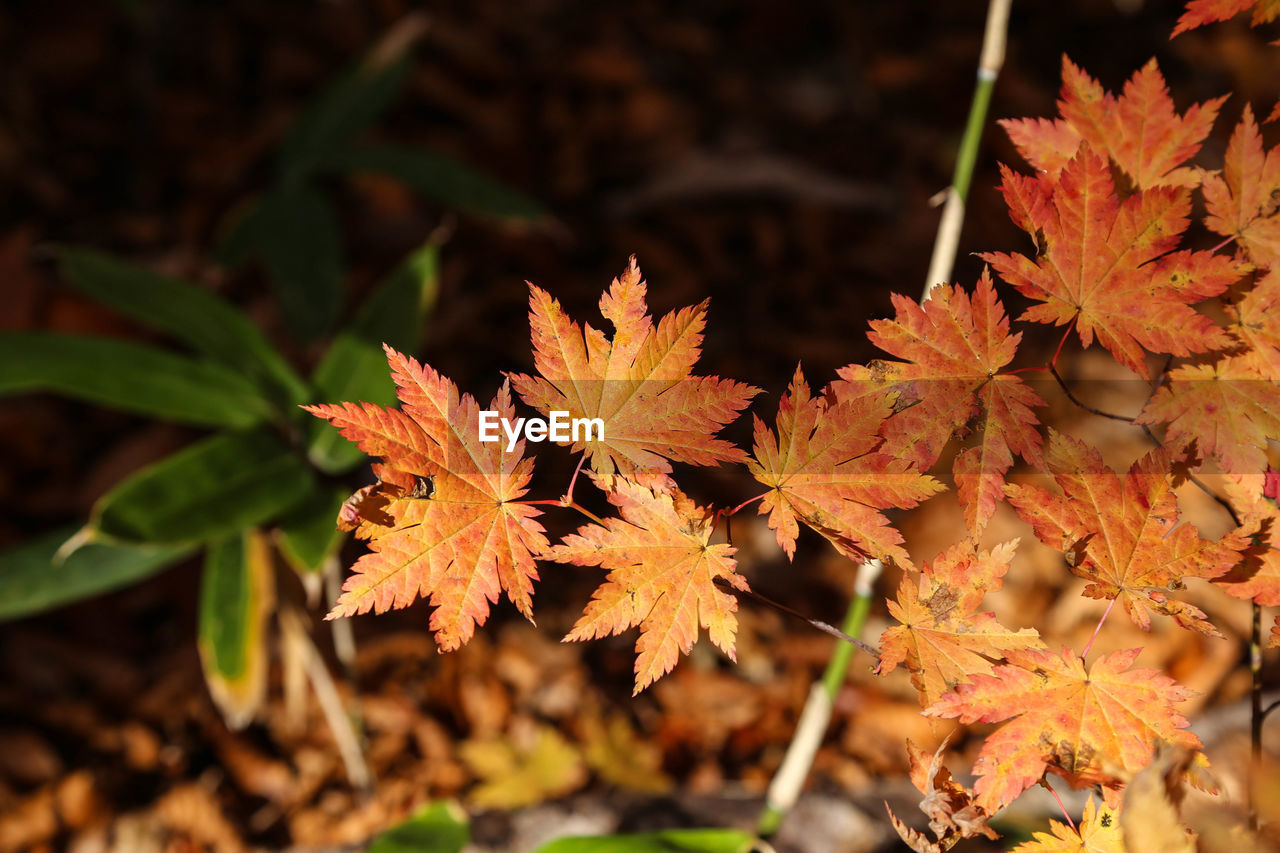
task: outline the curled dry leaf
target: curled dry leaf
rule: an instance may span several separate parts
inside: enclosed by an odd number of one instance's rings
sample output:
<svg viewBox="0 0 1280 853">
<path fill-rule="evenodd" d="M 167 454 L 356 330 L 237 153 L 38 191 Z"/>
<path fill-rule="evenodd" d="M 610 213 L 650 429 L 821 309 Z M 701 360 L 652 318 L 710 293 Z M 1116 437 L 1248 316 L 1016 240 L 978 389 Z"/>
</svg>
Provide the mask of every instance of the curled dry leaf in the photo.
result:
<svg viewBox="0 0 1280 853">
<path fill-rule="evenodd" d="M 925 796 L 919 806 L 929 819 L 929 827 L 937 840 L 931 841 L 922 833 L 904 824 L 885 803 L 891 823 L 903 841 L 917 853 L 941 853 L 952 848 L 960 840 L 980 835 L 993 840 L 1000 837 L 987 823 L 990 815 L 974 801 L 973 793 L 956 782 L 941 761 L 949 736 L 939 746 L 932 756 L 915 746 L 910 739 L 906 741 L 909 760 L 909 770 L 912 781 Z"/>
</svg>

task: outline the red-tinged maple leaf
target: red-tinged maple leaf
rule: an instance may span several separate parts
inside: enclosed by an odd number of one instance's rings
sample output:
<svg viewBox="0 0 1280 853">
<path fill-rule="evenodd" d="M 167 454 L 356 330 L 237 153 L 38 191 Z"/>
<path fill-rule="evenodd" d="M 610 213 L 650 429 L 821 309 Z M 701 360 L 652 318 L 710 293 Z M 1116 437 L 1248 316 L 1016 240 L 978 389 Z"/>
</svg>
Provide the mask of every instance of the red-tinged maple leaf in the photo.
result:
<svg viewBox="0 0 1280 853">
<path fill-rule="evenodd" d="M 960 542 L 949 549 L 920 571 L 918 578 L 905 573 L 895 599 L 887 601 L 890 614 L 901 624 L 885 630 L 880 640 L 881 654 L 876 674 L 885 674 L 905 663 L 924 706 L 930 705 L 975 673 L 992 673 L 992 660 L 1002 660 L 1007 651 L 1044 648 L 1035 629 L 1010 630 L 1000 625 L 992 613 L 977 613 L 985 592 L 999 589 L 1017 546 L 1017 539 L 991 549 L 975 553 L 971 542 Z"/>
<path fill-rule="evenodd" d="M 1244 366 L 1259 378 L 1280 382 L 1280 269 L 1267 274 L 1231 308 L 1236 320 L 1227 329 L 1245 348 L 1238 354 Z"/>
<path fill-rule="evenodd" d="M 1227 20 L 1244 11 L 1253 10 L 1251 26 L 1256 26 L 1275 20 L 1280 14 L 1280 0 L 1191 0 L 1186 5 L 1186 9 L 1178 21 L 1172 33 L 1171 38 L 1185 31 L 1199 27 L 1209 23 Z"/>
<path fill-rule="evenodd" d="M 1005 490 L 1011 504 L 1020 517 L 1031 525 L 1040 541 L 1067 554 L 1072 572 L 1090 581 L 1082 593 L 1092 598 L 1119 599 L 1135 624 L 1149 630 L 1149 610 L 1172 616 L 1180 626 L 1213 636 L 1221 636 L 1196 606 L 1169 598 L 1168 592 L 1182 588 L 1183 578 L 1216 578 L 1237 563 L 1247 543 L 1243 537 L 1231 533 L 1218 542 L 1204 540 L 1191 524 L 1179 524 L 1179 510 L 1175 491 L 1174 464 L 1187 465 L 1187 459 L 1174 459 L 1166 448 L 1157 448 L 1135 462 L 1123 478 L 1105 464 L 1097 450 L 1073 438 L 1052 430 L 1044 459 L 1061 493 L 1030 485 L 1009 485 Z"/>
<path fill-rule="evenodd" d="M 878 451 L 882 439 L 877 432 L 893 408 L 884 390 L 844 402 L 813 396 L 798 366 L 786 395 L 780 400 L 775 434 L 758 417 L 754 417 L 755 456 L 747 462 L 751 474 L 770 489 L 761 502 L 758 512 L 769 515 L 769 525 L 789 558 L 793 556 L 800 521 L 830 540 L 843 553 L 860 560 L 868 555 L 910 564 L 900 534 L 880 511 L 888 507 L 910 508 L 943 488 L 936 480 L 920 473 L 908 460 L 892 458 Z"/>
<path fill-rule="evenodd" d="M 1083 661 L 1066 647 L 1059 652 L 1033 651 L 1012 653 L 1009 664 L 997 666 L 992 674 L 978 674 L 923 712 L 928 716 L 957 719 L 966 724 L 1010 721 L 988 736 L 975 764 L 977 804 L 993 815 L 1052 769 L 1076 788 L 1099 784 L 1112 799 L 1121 782 L 1109 774 L 1114 769 L 1134 773 L 1150 761 L 1155 743 L 1159 740 L 1197 750 L 1201 742 L 1186 728 L 1188 722 L 1174 707 L 1194 694 L 1155 669 L 1130 669 L 1141 649 L 1118 651 L 1096 660 L 1086 673 Z"/>
<path fill-rule="evenodd" d="M 1054 820 L 1050 821 L 1051 833 L 1035 832 L 1031 841 L 1024 842 L 1013 849 L 1012 853 L 1125 853 L 1120 823 L 1114 810 L 1104 805 L 1100 807 L 1091 795 L 1086 803 L 1079 825 L 1072 827 Z"/>
<path fill-rule="evenodd" d="M 654 326 L 646 305 L 646 286 L 633 256 L 629 267 L 600 299 L 601 314 L 616 327 L 612 340 L 589 325 L 578 326 L 547 292 L 531 284 L 530 317 L 535 364 L 541 376 L 512 375 L 513 386 L 527 403 L 542 412 L 565 411 L 573 418 L 602 419 L 603 437 L 595 432 L 572 444 L 573 451 L 585 450 L 594 470 L 603 474 L 618 472 L 629 477 L 642 470 L 671 471 L 669 460 L 699 465 L 745 460 L 742 450 L 713 434 L 737 417 L 758 389 L 731 380 L 690 375 L 700 352 L 707 302 L 667 314 Z"/>
<path fill-rule="evenodd" d="M 1161 185 L 1193 186 L 1200 180 L 1197 170 L 1180 166 L 1195 156 L 1212 127 L 1224 97 L 1190 107 L 1184 115 L 1177 115 L 1165 82 L 1153 58 L 1127 82 L 1120 97 L 1105 91 L 1099 83 L 1064 56 L 1062 63 L 1062 88 L 1059 103 L 1061 119 L 1008 119 L 1000 122 L 1021 154 L 1031 165 L 1053 177 L 1075 156 L 1083 139 L 1096 151 L 1105 153 L 1127 174 L 1135 187 L 1148 188 Z"/>
<path fill-rule="evenodd" d="M 932 755 L 915 746 L 909 738 L 906 742 L 909 761 L 909 774 L 913 783 L 925 796 L 919 807 L 929 818 L 929 827 L 937 840 L 931 841 L 921 833 L 903 823 L 886 804 L 891 823 L 903 841 L 917 853 L 944 853 L 962 839 L 981 835 L 994 841 L 1000 837 L 987 823 L 990 816 L 973 802 L 973 794 L 953 779 L 949 770 L 942 761 L 947 739 L 943 741 Z"/>
<path fill-rule="evenodd" d="M 1204 453 L 1217 459 L 1224 472 L 1242 474 L 1265 469 L 1267 439 L 1280 437 L 1280 382 L 1259 377 L 1247 357 L 1221 357 L 1210 364 L 1184 365 L 1171 371 L 1168 380 L 1147 404 L 1137 419 L 1138 423 L 1150 424 L 1167 423 L 1166 442 L 1177 445 L 1195 440 Z"/>
<path fill-rule="evenodd" d="M 1280 549 L 1280 508 L 1266 495 L 1268 474 L 1260 471 L 1256 473 L 1229 473 L 1224 481 L 1224 491 L 1227 499 L 1241 523 L 1241 529 L 1251 540 L 1251 547 L 1245 552 L 1243 560 L 1228 573 L 1214 580 L 1215 584 L 1232 596 L 1266 606 L 1280 606 Z"/>
<path fill-rule="evenodd" d="M 539 579 L 533 557 L 548 546 L 535 508 L 517 502 L 525 493 L 534 462 L 523 457 L 523 441 L 507 454 L 501 442 L 479 442 L 479 404 L 469 395 L 460 395 L 454 382 L 388 347 L 388 358 L 403 408 L 399 411 L 369 404 L 318 405 L 303 407 L 337 426 L 366 453 L 383 458 L 375 469 L 382 483 L 372 489 L 362 489 L 343 514 L 372 550 L 357 561 L 329 618 L 402 607 L 423 596 L 434 606 L 429 623 L 442 649 L 453 650 L 468 640 L 502 590 L 525 616 L 531 618 L 532 583 Z M 510 393 L 504 385 L 489 407 L 504 417 L 515 417 Z"/>
<path fill-rule="evenodd" d="M 713 643 L 735 660 L 736 597 L 716 587 L 715 580 L 721 577 L 737 589 L 748 590 L 746 582 L 735 570 L 734 546 L 708 543 L 714 526 L 712 515 L 677 490 L 654 490 L 622 478 L 614 478 L 607 497 L 622 517 L 605 519 L 603 525 L 588 524 L 545 552 L 546 559 L 583 566 L 600 566 L 610 572 L 565 640 L 582 641 L 620 633 L 638 625 L 635 693 L 639 692 L 675 667 L 680 653 L 689 653 L 697 638 L 699 625 L 707 629 Z"/>
<path fill-rule="evenodd" d="M 1095 339 L 1121 362 L 1144 378 L 1149 377 L 1143 349 L 1182 356 L 1223 348 L 1231 341 L 1224 331 L 1189 305 L 1219 294 L 1248 270 L 1247 266 L 1210 252 L 1174 251 L 1187 225 L 1190 201 L 1186 190 L 1154 186 L 1119 201 L 1106 160 L 1083 143 L 1078 154 L 1064 166 L 1058 178 L 1020 176 L 1004 167 L 1002 189 L 1014 221 L 1037 241 L 1037 257 L 1002 253 L 982 254 L 1004 279 L 1029 298 L 1041 302 L 1023 313 L 1022 320 L 1059 325 L 1074 323 L 1084 347 Z"/>
<path fill-rule="evenodd" d="M 1246 104 L 1242 117 L 1229 141 L 1221 174 L 1208 173 L 1203 178 L 1202 189 L 1208 214 L 1204 224 L 1216 233 L 1236 238 L 1252 262 L 1258 266 L 1271 267 L 1280 257 L 1280 217 L 1276 214 L 1280 206 L 1280 150 L 1275 149 L 1265 152 L 1260 134 L 1250 106 Z"/>
<path fill-rule="evenodd" d="M 887 446 L 925 471 L 930 469 L 953 433 L 971 425 L 979 440 L 957 456 L 953 469 L 970 535 L 977 537 L 995 510 L 1015 453 L 1039 467 L 1041 439 L 1032 409 L 1046 404 L 1019 376 L 999 372 L 1013 360 L 1022 334 L 1009 335 L 1009 322 L 985 269 L 972 295 L 949 285 L 937 286 L 923 305 L 895 293 L 892 298 L 896 313 L 895 319 L 871 321 L 870 341 L 905 362 L 874 361 L 867 367 L 852 365 L 842 369 L 831 390 L 836 397 L 849 396 L 849 383 L 871 382 L 884 385 L 893 391 L 895 412 L 882 427 Z"/>
</svg>

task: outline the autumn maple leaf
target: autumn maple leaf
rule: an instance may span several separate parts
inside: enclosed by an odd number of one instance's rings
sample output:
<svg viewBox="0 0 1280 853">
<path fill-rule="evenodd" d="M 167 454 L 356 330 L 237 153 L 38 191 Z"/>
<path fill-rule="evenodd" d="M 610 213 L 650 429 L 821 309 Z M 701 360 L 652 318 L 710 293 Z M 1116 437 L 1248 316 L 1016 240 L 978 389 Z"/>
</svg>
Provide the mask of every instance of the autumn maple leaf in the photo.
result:
<svg viewBox="0 0 1280 853">
<path fill-rule="evenodd" d="M 1239 341 L 1243 349 L 1234 354 L 1242 360 L 1244 367 L 1258 378 L 1273 382 L 1280 381 L 1280 269 L 1267 274 L 1230 309 L 1234 315 L 1234 321 L 1228 328 L 1228 333 Z"/>
<path fill-rule="evenodd" d="M 1248 266 L 1209 252 L 1173 251 L 1187 225 L 1190 201 L 1186 190 L 1162 186 L 1136 192 L 1120 201 L 1106 160 L 1084 143 L 1056 178 L 1022 176 L 1002 167 L 1002 190 L 1014 221 L 1038 242 L 1035 259 L 1018 254 L 982 253 L 1002 277 L 1029 298 L 1041 302 L 1023 313 L 1022 320 L 1059 325 L 1074 323 L 1084 347 L 1095 339 L 1122 363 L 1146 379 L 1148 375 L 1143 349 L 1182 356 L 1222 348 L 1231 342 L 1224 331 L 1189 305 L 1219 294 L 1248 270 Z"/>
<path fill-rule="evenodd" d="M 874 361 L 867 367 L 852 365 L 843 368 L 831 391 L 836 397 L 849 396 L 850 384 L 868 382 L 885 385 L 893 391 L 895 412 L 883 426 L 887 448 L 913 462 L 922 472 L 930 469 L 954 432 L 972 424 L 978 436 L 977 444 L 962 451 L 955 459 L 953 470 L 970 534 L 977 537 L 994 512 L 1015 453 L 1039 467 L 1041 439 L 1032 409 L 1045 402 L 1017 376 L 999 372 L 1013 360 L 1022 335 L 1009 333 L 1009 321 L 995 293 L 988 271 L 984 271 L 971 297 L 958 287 L 937 286 L 923 305 L 894 293 L 895 319 L 871 321 L 870 341 L 905 362 Z"/>
<path fill-rule="evenodd" d="M 1059 652 L 1031 651 L 1012 653 L 1009 664 L 997 666 L 992 674 L 977 674 L 924 711 L 927 716 L 958 719 L 964 724 L 1010 721 L 988 736 L 975 764 L 977 804 L 993 815 L 1052 769 L 1076 788 L 1099 784 L 1112 799 L 1121 782 L 1110 775 L 1112 768 L 1134 773 L 1148 763 L 1157 739 L 1196 750 L 1201 745 L 1197 737 L 1185 729 L 1189 722 L 1174 709 L 1192 693 L 1155 669 L 1130 669 L 1141 649 L 1121 650 L 1096 660 L 1086 673 L 1083 661 L 1066 647 Z"/>
<path fill-rule="evenodd" d="M 1209 364 L 1181 366 L 1170 372 L 1168 379 L 1144 408 L 1136 422 L 1146 424 L 1169 423 L 1165 442 L 1177 445 L 1196 440 L 1205 454 L 1216 458 L 1226 473 L 1239 474 L 1262 470 L 1266 464 L 1267 439 L 1280 437 L 1280 383 L 1259 377 L 1251 367 L 1250 360 L 1242 357 L 1223 357 Z"/>
<path fill-rule="evenodd" d="M 1250 106 L 1246 104 L 1241 119 L 1231 137 L 1225 155 L 1221 174 L 1206 174 L 1201 185 L 1208 214 L 1204 220 L 1207 228 L 1225 236 L 1235 237 L 1252 262 L 1258 266 L 1271 267 L 1280 257 L 1280 220 L 1277 196 L 1280 192 L 1280 151 L 1274 149 L 1264 152 L 1262 140 Z"/>
<path fill-rule="evenodd" d="M 1035 832 L 1031 841 L 1024 842 L 1013 849 L 1012 853 L 1126 853 L 1119 821 L 1114 810 L 1104 805 L 1100 806 L 1091 795 L 1086 803 L 1078 826 L 1072 827 L 1055 820 L 1050 821 L 1051 833 Z"/>
<path fill-rule="evenodd" d="M 1198 171 L 1181 165 L 1194 157 L 1211 128 L 1225 97 L 1191 106 L 1184 115 L 1177 115 L 1165 82 L 1153 58 L 1127 82 L 1120 97 L 1104 91 L 1101 85 L 1064 56 L 1062 62 L 1062 89 L 1058 104 L 1061 118 L 1053 120 L 1039 119 L 1007 119 L 1000 122 L 1021 154 L 1030 164 L 1054 178 L 1076 154 L 1083 140 L 1097 152 L 1105 153 L 1127 174 L 1135 187 L 1148 188 L 1161 185 L 1194 186 L 1199 180 Z"/>
<path fill-rule="evenodd" d="M 503 590 L 524 616 L 531 617 L 533 582 L 539 579 L 533 557 L 548 546 L 535 509 L 516 500 L 525 494 L 534 461 L 523 457 L 523 441 L 507 454 L 501 442 L 479 442 L 479 404 L 445 377 L 388 347 L 386 351 L 403 410 L 390 409 L 368 403 L 306 406 L 307 410 L 330 421 L 366 453 L 383 459 L 374 469 L 382 482 L 372 490 L 364 489 L 351 509 L 357 537 L 369 540 L 370 551 L 357 561 L 329 618 L 404 607 L 419 597 L 427 597 L 434 606 L 429 623 L 442 650 L 454 649 L 468 640 Z M 502 417 L 515 417 L 510 393 L 504 385 L 490 405 Z"/>
<path fill-rule="evenodd" d="M 747 463 L 752 476 L 771 489 L 760 502 L 759 513 L 769 513 L 769 524 L 787 555 L 792 558 L 801 521 L 831 541 L 841 552 L 856 558 L 880 557 L 910 564 L 900 535 L 880 510 L 890 507 L 910 508 L 943 488 L 936 480 L 920 473 L 908 460 L 890 458 L 877 450 L 883 439 L 877 434 L 883 420 L 893 410 L 888 395 L 883 390 L 843 402 L 813 396 L 798 366 L 786 395 L 780 400 L 775 435 L 758 416 L 754 418 L 755 456 Z"/>
<path fill-rule="evenodd" d="M 1229 473 L 1224 480 L 1224 490 L 1228 501 L 1241 523 L 1241 530 L 1252 541 L 1242 561 L 1229 572 L 1215 579 L 1215 584 L 1234 597 L 1251 601 L 1264 606 L 1280 606 L 1280 549 L 1280 508 L 1265 495 L 1267 474 L 1260 471 L 1254 473 Z"/>
<path fill-rule="evenodd" d="M 708 543 L 714 527 L 713 516 L 677 490 L 652 489 L 622 478 L 614 478 L 606 495 L 622 516 L 584 527 L 544 553 L 548 560 L 585 566 L 599 566 L 610 571 L 566 640 L 582 641 L 620 633 L 638 625 L 635 693 L 639 692 L 673 668 L 680 654 L 691 652 L 700 625 L 708 630 L 712 642 L 735 660 L 736 597 L 716 587 L 715 581 L 721 578 L 737 589 L 748 590 L 746 582 L 735 570 L 734 546 Z"/>
<path fill-rule="evenodd" d="M 740 448 L 713 435 L 736 417 L 759 390 L 731 380 L 690 375 L 700 352 L 707 302 L 667 314 L 654 326 L 646 305 L 646 286 L 633 256 L 629 267 L 600 299 L 600 313 L 616 327 L 612 340 L 589 325 L 579 327 L 547 292 L 531 284 L 530 317 L 535 364 L 541 376 L 512 375 L 513 386 L 527 403 L 542 412 L 565 411 L 573 418 L 602 419 L 604 436 L 593 434 L 573 444 L 573 451 L 585 450 L 595 472 L 628 476 L 647 470 L 671 472 L 670 460 L 703 466 L 746 459 Z"/>
<path fill-rule="evenodd" d="M 880 639 L 881 653 L 876 674 L 885 674 L 905 663 L 924 705 L 930 705 L 975 673 L 992 673 L 992 661 L 1002 659 L 1007 651 L 1044 648 L 1035 629 L 1010 630 L 999 624 L 992 613 L 977 613 L 986 592 L 999 589 L 1017 546 L 1017 539 L 977 554 L 969 541 L 952 546 L 919 572 L 918 578 L 905 573 L 895 599 L 887 601 L 889 612 L 901 625 L 887 628 Z"/>
<path fill-rule="evenodd" d="M 1253 9 L 1251 26 L 1255 26 L 1275 20 L 1280 14 L 1280 0 L 1190 0 L 1172 32 L 1171 38 L 1183 32 L 1212 22 L 1228 20 L 1241 12 Z"/>
<path fill-rule="evenodd" d="M 1097 450 L 1072 437 L 1053 431 L 1044 457 L 1061 494 L 1031 485 L 1009 485 L 1005 490 L 1011 505 L 1042 542 L 1060 551 L 1068 552 L 1072 572 L 1090 581 L 1082 594 L 1095 598 L 1120 600 L 1134 623 L 1145 630 L 1150 628 L 1149 610 L 1171 616 L 1179 625 L 1208 635 L 1221 636 L 1196 606 L 1169 598 L 1168 592 L 1182 588 L 1183 578 L 1212 578 L 1224 574 L 1238 561 L 1247 541 L 1233 533 L 1216 542 L 1203 539 L 1191 524 L 1178 524 L 1179 510 L 1174 488 L 1173 463 L 1186 464 L 1186 459 L 1175 459 L 1166 448 L 1157 448 L 1135 462 L 1123 478 L 1106 465 Z"/>
</svg>

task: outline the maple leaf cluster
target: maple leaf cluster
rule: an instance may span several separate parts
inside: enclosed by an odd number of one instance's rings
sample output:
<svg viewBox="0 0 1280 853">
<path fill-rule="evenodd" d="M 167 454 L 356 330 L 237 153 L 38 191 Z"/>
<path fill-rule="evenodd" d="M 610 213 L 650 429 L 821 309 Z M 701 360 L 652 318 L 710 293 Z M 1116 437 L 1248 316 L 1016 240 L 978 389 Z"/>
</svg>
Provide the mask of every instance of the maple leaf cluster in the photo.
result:
<svg viewBox="0 0 1280 853">
<path fill-rule="evenodd" d="M 606 573 L 566 640 L 590 640 L 639 628 L 634 686 L 637 693 L 671 670 L 704 629 L 715 646 L 734 658 L 737 594 L 750 592 L 721 519 L 755 503 L 787 559 L 794 559 L 802 524 L 854 561 L 878 559 L 901 568 L 875 672 L 906 669 L 927 716 L 999 725 L 979 751 L 971 792 L 952 779 L 940 760 L 910 748 L 911 766 L 937 841 L 893 821 L 914 850 L 944 850 L 960 838 L 991 832 L 985 821 L 1048 773 L 1102 792 L 1106 809 L 1091 808 L 1079 831 L 1060 826 L 1018 849 L 1109 849 L 1118 839 L 1110 824 L 1124 780 L 1148 764 L 1160 742 L 1193 751 L 1200 745 L 1177 708 L 1191 693 L 1157 670 L 1135 667 L 1140 648 L 1118 650 L 1089 661 L 1087 652 L 1048 648 L 1035 628 L 1003 625 L 981 605 L 1013 566 L 1018 540 L 990 545 L 982 537 L 1004 503 L 1087 584 L 1082 594 L 1120 607 L 1144 631 L 1156 615 L 1210 638 L 1222 636 L 1207 614 L 1179 596 L 1190 581 L 1205 582 L 1258 605 L 1280 606 L 1280 476 L 1268 467 L 1268 443 L 1280 437 L 1280 151 L 1266 150 L 1251 109 L 1244 107 L 1218 172 L 1194 165 L 1225 98 L 1177 111 L 1154 60 L 1139 70 L 1116 96 L 1064 57 L 1058 117 L 1001 122 L 1034 174 L 1003 166 L 1000 188 L 1014 223 L 1031 237 L 1033 251 L 982 253 L 989 267 L 971 289 L 941 283 L 921 303 L 895 295 L 892 317 L 870 322 L 869 340 L 889 357 L 847 366 L 816 392 L 798 365 L 771 424 L 754 414 L 750 453 L 720 435 L 761 390 L 737 381 L 695 374 L 706 323 L 707 302 L 653 319 L 636 259 L 600 298 L 599 309 L 612 333 L 573 321 L 548 291 L 529 285 L 534 374 L 511 373 L 488 407 L 504 419 L 515 418 L 515 396 L 542 414 L 599 420 L 604 431 L 565 443 L 615 514 L 597 518 L 568 492 L 558 501 L 527 499 L 534 461 L 523 442 L 482 442 L 479 403 L 426 365 L 387 349 L 401 408 L 349 403 L 310 406 L 374 458 L 377 482 L 353 495 L 340 521 L 368 543 L 330 617 L 385 610 L 427 598 L 437 642 L 446 651 L 466 642 L 502 593 L 529 619 L 540 563 L 594 567 Z M 1083 348 L 1098 344 L 1151 389 L 1132 422 L 1158 444 L 1123 472 L 1109 468 L 1096 448 L 1039 423 L 1045 400 L 1023 380 L 1025 369 L 1048 371 L 1074 401 L 1055 365 L 1072 335 Z M 947 487 L 931 473 L 946 466 L 963 510 L 964 538 L 917 569 L 888 511 L 913 508 Z M 766 491 L 732 510 L 702 506 L 677 486 L 675 465 L 741 464 Z M 1175 490 L 1199 472 L 1219 470 L 1236 529 L 1214 541 L 1183 522 Z M 1005 284 L 1032 303 L 1015 322 L 1063 329 L 1050 364 L 1014 368 L 1024 332 L 1014 330 L 996 289 Z M 538 519 L 546 504 L 577 510 L 592 521 L 553 544 Z M 1194 0 L 1178 31 L 1254 7 L 1252 2 Z M 1213 250 L 1185 248 L 1184 238 L 1202 207 L 1202 227 L 1226 239 Z M 1010 481 L 1017 460 L 1040 474 L 1040 482 Z M 1254 22 L 1276 16 L 1261 2 Z M 1196 307 L 1217 299 L 1217 315 Z"/>
<path fill-rule="evenodd" d="M 590 467 L 589 477 L 619 514 L 587 525 L 554 546 L 547 540 L 536 503 L 524 500 L 534 464 L 521 439 L 510 448 L 479 440 L 480 409 L 475 400 L 426 365 L 387 349 L 402 408 L 350 403 L 309 406 L 379 462 L 373 466 L 378 483 L 360 490 L 344 510 L 345 524 L 371 548 L 354 566 L 330 617 L 402 607 L 421 597 L 432 604 L 431 627 L 444 651 L 466 642 L 502 593 L 529 619 L 538 561 L 601 567 L 609 572 L 566 640 L 588 640 L 640 627 L 635 670 L 637 692 L 671 670 L 705 627 L 713 643 L 734 658 L 737 598 L 717 585 L 747 591 L 728 542 L 712 542 L 718 514 L 687 497 L 671 478 L 673 461 L 699 466 L 741 461 L 767 489 L 759 503 L 787 556 L 792 556 L 801 521 L 850 556 L 910 562 L 901 537 L 882 510 L 913 507 L 943 487 L 912 462 L 885 454 L 880 428 L 893 411 L 893 394 L 885 388 L 843 399 L 834 391 L 814 398 L 800 370 L 780 404 L 775 430 L 757 419 L 753 456 L 715 434 L 738 416 L 759 390 L 736 381 L 692 374 L 700 353 L 707 304 L 681 309 L 653 322 L 646 304 L 647 291 L 635 259 L 600 299 L 600 313 L 614 327 L 612 336 L 572 320 L 546 291 L 530 284 L 530 319 L 536 376 L 513 374 L 488 407 L 504 420 L 515 417 L 510 388 L 537 411 L 602 420 L 604 430 L 570 445 Z"/>
</svg>

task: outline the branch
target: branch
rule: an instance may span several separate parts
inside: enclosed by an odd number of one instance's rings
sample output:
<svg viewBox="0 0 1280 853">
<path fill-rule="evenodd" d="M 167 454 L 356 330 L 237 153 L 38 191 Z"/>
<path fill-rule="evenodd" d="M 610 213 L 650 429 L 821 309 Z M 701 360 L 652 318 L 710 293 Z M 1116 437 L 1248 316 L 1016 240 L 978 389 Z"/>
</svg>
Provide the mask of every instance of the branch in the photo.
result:
<svg viewBox="0 0 1280 853">
<path fill-rule="evenodd" d="M 744 596 L 787 615 L 805 622 L 816 629 L 852 645 L 879 660 L 880 652 L 877 648 L 823 621 L 808 617 L 789 607 L 753 591 L 739 589 L 722 577 L 716 577 L 713 583 L 736 596 Z"/>
</svg>

